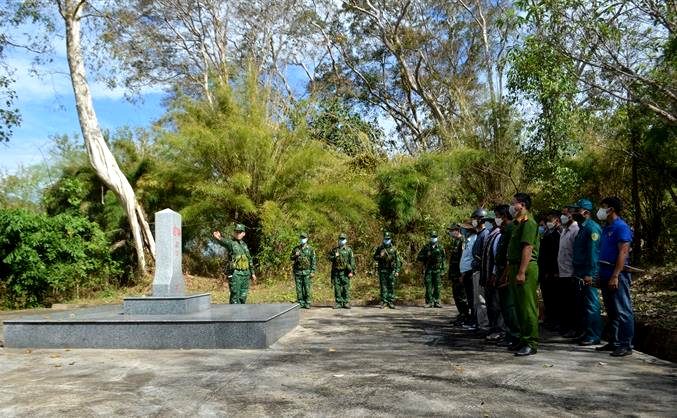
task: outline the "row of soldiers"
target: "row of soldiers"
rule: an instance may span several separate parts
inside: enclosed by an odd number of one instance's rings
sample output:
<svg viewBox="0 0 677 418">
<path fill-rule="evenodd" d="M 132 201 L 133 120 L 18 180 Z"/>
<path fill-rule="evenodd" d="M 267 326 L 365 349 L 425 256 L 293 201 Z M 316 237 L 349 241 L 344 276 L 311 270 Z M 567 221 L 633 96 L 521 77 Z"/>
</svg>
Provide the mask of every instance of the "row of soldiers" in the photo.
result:
<svg viewBox="0 0 677 418">
<path fill-rule="evenodd" d="M 598 224 L 591 219 L 592 204 L 587 198 L 566 206 L 557 221 L 551 212 L 541 231 L 530 213 L 531 197 L 524 193 L 516 193 L 511 204 L 497 205 L 492 212 L 479 208 L 472 213 L 470 222 L 449 225 L 448 232 L 452 239 L 449 259 L 436 231 L 431 232 L 430 239 L 416 257 L 423 265 L 423 280 L 425 287 L 425 306 L 440 308 L 441 279 L 447 267 L 454 300 L 460 314 L 454 323 L 474 332 L 486 323 L 489 329 L 487 340 L 514 351 L 517 356 L 536 354 L 539 337 L 539 308 L 537 290 L 540 283 L 548 307 L 557 305 L 556 324 L 565 335 L 571 336 L 582 345 L 600 344 L 601 334 L 600 306 L 595 285 L 601 287 L 611 326 L 610 343 L 597 349 L 620 356 L 632 353 L 632 309 L 629 291 L 630 282 L 627 261 L 632 232 L 619 216 L 623 205 L 616 197 L 604 199 L 596 216 L 607 223 L 604 236 Z M 245 227 L 239 223 L 235 228 L 232 240 L 222 239 L 220 233 L 214 231 L 214 238 L 228 250 L 230 261 L 229 282 L 231 303 L 246 303 L 250 279 L 256 280 L 251 256 L 244 241 Z M 338 245 L 328 252 L 327 258 L 331 263 L 331 281 L 334 288 L 336 308 L 350 309 L 350 280 L 356 272 L 355 257 L 345 234 L 339 234 Z M 382 308 L 395 308 L 395 284 L 403 263 L 388 231 L 372 255 L 378 270 Z M 311 308 L 311 284 L 317 270 L 317 258 L 314 250 L 308 243 L 308 233 L 300 233 L 300 243 L 293 248 L 291 255 L 298 302 L 302 308 Z M 551 239 L 552 230 L 561 225 L 565 225 L 565 233 L 559 241 L 554 261 L 550 250 L 545 257 L 538 257 L 541 239 Z"/>
</svg>

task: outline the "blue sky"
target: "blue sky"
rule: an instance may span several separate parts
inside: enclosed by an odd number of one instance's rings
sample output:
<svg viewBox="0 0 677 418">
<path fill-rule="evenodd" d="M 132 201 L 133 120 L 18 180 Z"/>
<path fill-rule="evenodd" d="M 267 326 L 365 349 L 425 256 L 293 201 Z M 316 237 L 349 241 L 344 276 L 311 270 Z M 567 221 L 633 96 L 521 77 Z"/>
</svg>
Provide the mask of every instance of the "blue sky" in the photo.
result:
<svg viewBox="0 0 677 418">
<path fill-rule="evenodd" d="M 31 57 L 19 50 L 9 51 L 5 61 L 13 71 L 12 77 L 15 81 L 12 87 L 18 94 L 16 105 L 20 110 L 22 118 L 21 126 L 15 128 L 9 143 L 0 144 L 0 176 L 5 173 L 14 173 L 21 165 L 25 166 L 48 161 L 49 150 L 52 145 L 51 136 L 59 134 L 81 134 L 65 56 L 65 43 L 57 38 L 54 42 L 54 59 L 51 64 L 38 67 L 41 73 L 39 77 L 32 74 Z M 90 81 L 90 87 L 94 101 L 94 106 L 102 129 L 113 129 L 124 126 L 137 127 L 147 127 L 164 112 L 161 102 L 163 95 L 159 87 L 145 91 L 138 103 L 130 103 L 124 99 L 124 89 L 110 89 L 102 83 Z"/>
</svg>

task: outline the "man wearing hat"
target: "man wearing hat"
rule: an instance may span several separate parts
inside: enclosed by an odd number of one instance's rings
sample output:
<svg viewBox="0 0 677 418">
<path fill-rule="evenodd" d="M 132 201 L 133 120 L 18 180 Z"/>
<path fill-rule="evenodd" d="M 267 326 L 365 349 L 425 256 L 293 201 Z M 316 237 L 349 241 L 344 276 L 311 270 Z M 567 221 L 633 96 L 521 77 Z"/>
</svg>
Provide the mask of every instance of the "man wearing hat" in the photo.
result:
<svg viewBox="0 0 677 418">
<path fill-rule="evenodd" d="M 574 241 L 573 254 L 573 263 L 574 277 L 581 281 L 581 297 L 580 301 L 583 316 L 582 327 L 583 333 L 574 340 L 584 346 L 599 344 L 603 326 L 601 318 L 601 310 L 597 288 L 593 286 L 593 280 L 597 277 L 602 229 L 591 217 L 593 208 L 592 202 L 587 199 L 581 199 L 576 202 L 573 217 L 579 224 L 579 231 Z"/>
<path fill-rule="evenodd" d="M 227 274 L 229 281 L 229 287 L 230 295 L 229 300 L 231 304 L 245 304 L 248 296 L 250 278 L 255 284 L 256 278 L 253 262 L 247 245 L 243 240 L 245 233 L 245 226 L 241 224 L 236 224 L 233 232 L 232 239 L 222 239 L 220 231 L 214 231 L 213 236 L 219 244 L 223 246 L 228 254 L 229 266 Z"/>
<path fill-rule="evenodd" d="M 335 309 L 343 308 L 350 309 L 350 297 L 349 293 L 350 289 L 350 280 L 355 273 L 356 269 L 356 264 L 352 249 L 347 244 L 347 235 L 342 232 L 339 236 L 338 246 L 333 248 L 326 257 L 332 262 L 331 277 L 332 285 L 334 286 L 335 296 Z"/>
<path fill-rule="evenodd" d="M 433 306 L 436 308 L 441 308 L 440 299 L 440 288 L 441 276 L 446 266 L 446 254 L 444 248 L 438 241 L 438 235 L 436 231 L 432 231 L 430 235 L 430 240 L 421 250 L 417 256 L 417 260 L 423 262 L 424 266 L 425 302 L 425 307 L 428 308 Z"/>
<path fill-rule="evenodd" d="M 394 302 L 395 283 L 401 267 L 401 259 L 397 250 L 392 243 L 392 234 L 389 232 L 385 232 L 383 242 L 376 249 L 373 257 L 377 264 L 380 286 L 381 308 L 388 307 L 395 310 Z"/>
<path fill-rule="evenodd" d="M 300 243 L 292 249 L 291 259 L 293 262 L 293 270 L 296 288 L 297 298 L 297 302 L 301 308 L 309 309 L 311 304 L 311 280 L 315 275 L 317 266 L 316 261 L 316 254 L 314 250 L 308 243 L 308 235 L 305 231 L 300 234 Z"/>
<path fill-rule="evenodd" d="M 461 271 L 460 267 L 463 251 L 464 238 L 461 229 L 461 225 L 457 223 L 452 223 L 447 229 L 452 240 L 449 259 L 448 276 L 451 283 L 453 299 L 459 314 L 454 323 L 456 325 L 463 325 L 469 318 L 470 310 L 464 286 L 461 280 Z"/>
</svg>

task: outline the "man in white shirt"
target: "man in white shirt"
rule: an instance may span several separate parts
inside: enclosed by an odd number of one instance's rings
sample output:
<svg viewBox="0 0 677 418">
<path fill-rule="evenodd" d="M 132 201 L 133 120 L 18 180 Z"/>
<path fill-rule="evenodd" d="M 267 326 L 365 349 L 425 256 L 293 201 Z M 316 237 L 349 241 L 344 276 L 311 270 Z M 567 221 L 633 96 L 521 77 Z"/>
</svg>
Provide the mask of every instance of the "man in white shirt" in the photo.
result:
<svg viewBox="0 0 677 418">
<path fill-rule="evenodd" d="M 579 224 L 573 219 L 570 206 L 563 207 L 561 218 L 562 230 L 559 243 L 558 263 L 559 273 L 558 287 L 560 291 L 556 293 L 564 299 L 561 305 L 563 309 L 562 316 L 563 322 L 561 332 L 566 338 L 572 338 L 581 334 L 582 318 L 582 313 L 578 295 L 580 291 L 580 280 L 574 277 L 573 260 L 573 247 L 575 239 L 579 231 Z"/>
</svg>

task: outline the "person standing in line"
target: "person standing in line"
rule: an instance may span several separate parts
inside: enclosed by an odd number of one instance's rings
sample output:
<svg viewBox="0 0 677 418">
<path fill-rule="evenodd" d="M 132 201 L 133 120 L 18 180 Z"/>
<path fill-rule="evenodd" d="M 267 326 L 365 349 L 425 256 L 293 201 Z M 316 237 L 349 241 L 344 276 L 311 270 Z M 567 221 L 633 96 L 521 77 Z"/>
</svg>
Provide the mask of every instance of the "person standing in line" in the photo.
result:
<svg viewBox="0 0 677 418">
<path fill-rule="evenodd" d="M 425 303 L 426 308 L 434 307 L 441 308 L 440 295 L 441 277 L 444 271 L 446 262 L 446 254 L 443 246 L 438 241 L 438 235 L 436 231 L 432 231 L 430 235 L 430 240 L 421 250 L 417 256 L 417 260 L 422 262 L 424 267 Z"/>
<path fill-rule="evenodd" d="M 561 335 L 567 338 L 574 338 L 582 334 L 581 323 L 582 325 L 582 309 L 580 305 L 581 295 L 581 281 L 574 276 L 573 259 L 573 250 L 575 239 L 579 231 L 579 225 L 573 217 L 573 205 L 562 207 L 562 214 L 560 217 L 562 228 L 557 259 L 558 263 L 559 277 L 557 289 L 557 293 L 561 299 Z"/>
<path fill-rule="evenodd" d="M 382 244 L 376 248 L 373 258 L 376 261 L 379 277 L 381 304 L 381 308 L 389 307 L 391 309 L 395 309 L 395 290 L 396 282 L 401 266 L 401 259 L 397 250 L 392 241 L 392 234 L 389 232 L 385 232 Z"/>
<path fill-rule="evenodd" d="M 331 274 L 331 281 L 334 288 L 335 296 L 335 305 L 334 309 L 350 309 L 350 279 L 354 276 L 356 269 L 356 264 L 352 248 L 347 245 L 347 234 L 341 233 L 338 240 L 338 246 L 334 247 L 327 255 L 328 260 L 332 263 Z"/>
<path fill-rule="evenodd" d="M 312 279 L 315 275 L 317 269 L 316 254 L 314 250 L 308 243 L 308 234 L 303 231 L 300 235 L 300 243 L 293 249 L 290 257 L 293 263 L 293 271 L 295 282 L 297 297 L 297 301 L 301 308 L 308 309 L 310 308 L 312 296 L 311 288 L 312 284 Z"/>
</svg>

